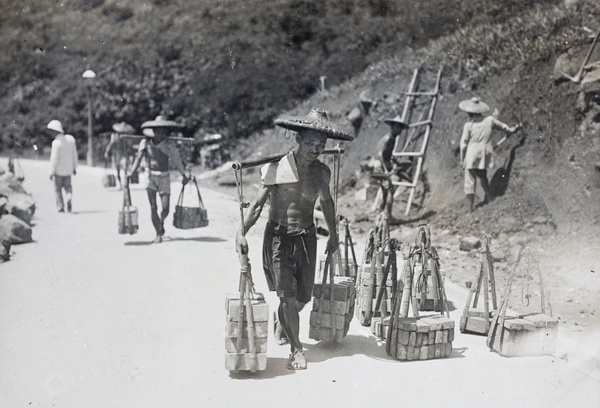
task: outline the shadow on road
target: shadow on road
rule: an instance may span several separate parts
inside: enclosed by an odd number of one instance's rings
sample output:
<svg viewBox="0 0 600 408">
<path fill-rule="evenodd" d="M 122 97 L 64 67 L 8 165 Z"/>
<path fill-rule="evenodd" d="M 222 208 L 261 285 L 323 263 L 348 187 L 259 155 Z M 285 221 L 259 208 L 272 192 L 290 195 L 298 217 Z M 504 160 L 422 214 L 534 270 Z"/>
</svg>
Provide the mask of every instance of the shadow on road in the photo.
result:
<svg viewBox="0 0 600 408">
<path fill-rule="evenodd" d="M 83 214 L 103 213 L 107 212 L 104 210 L 85 210 L 83 211 L 72 211 L 71 213 L 72 215 Z"/>
<path fill-rule="evenodd" d="M 295 371 L 287 369 L 287 358 L 280 358 L 268 357 L 267 362 L 267 366 L 266 370 L 253 373 L 249 371 L 241 371 L 237 373 L 230 371 L 230 378 L 236 380 L 243 380 L 270 379 L 295 373 Z"/>
<path fill-rule="evenodd" d="M 176 238 L 168 237 L 164 237 L 162 243 L 172 242 L 179 241 L 184 241 L 207 242 L 223 242 L 228 240 L 216 237 L 188 237 L 190 238 L 182 237 L 174 237 Z M 149 245 L 154 244 L 153 241 L 131 241 L 123 244 L 126 246 L 145 246 Z M 159 243 L 154 245 L 160 245 Z"/>
<path fill-rule="evenodd" d="M 386 354 L 385 345 L 386 344 L 373 336 L 347 335 L 341 343 L 322 341 L 314 345 L 308 344 L 304 345 L 307 351 L 307 361 L 315 363 L 325 361 L 332 358 L 349 357 L 357 354 L 364 355 L 368 357 L 380 360 L 395 360 L 390 356 Z"/>
</svg>

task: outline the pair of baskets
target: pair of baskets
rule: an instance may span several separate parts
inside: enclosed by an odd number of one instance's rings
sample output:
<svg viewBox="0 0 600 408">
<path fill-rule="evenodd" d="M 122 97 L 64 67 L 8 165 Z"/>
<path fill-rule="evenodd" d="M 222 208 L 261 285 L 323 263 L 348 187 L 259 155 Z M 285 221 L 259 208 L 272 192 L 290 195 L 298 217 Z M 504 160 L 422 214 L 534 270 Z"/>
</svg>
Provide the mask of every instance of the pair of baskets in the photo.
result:
<svg viewBox="0 0 600 408">
<path fill-rule="evenodd" d="M 204 227 L 208 226 L 209 220 L 208 222 L 207 212 L 204 206 L 195 176 L 191 178 L 190 184 L 192 184 L 196 191 L 198 199 L 198 206 L 194 207 L 185 206 L 183 205 L 185 185 L 183 185 L 177 202 L 173 216 L 173 227 L 180 229 L 191 229 Z"/>
</svg>

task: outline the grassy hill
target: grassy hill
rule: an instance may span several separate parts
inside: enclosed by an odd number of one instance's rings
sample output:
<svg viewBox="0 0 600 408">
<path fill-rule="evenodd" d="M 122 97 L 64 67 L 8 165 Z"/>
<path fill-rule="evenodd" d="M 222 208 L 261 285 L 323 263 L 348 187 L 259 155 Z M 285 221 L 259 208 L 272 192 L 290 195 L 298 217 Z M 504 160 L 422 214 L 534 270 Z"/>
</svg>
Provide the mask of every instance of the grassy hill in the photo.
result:
<svg viewBox="0 0 600 408">
<path fill-rule="evenodd" d="M 42 130 L 51 118 L 60 118 L 84 150 L 86 138 L 86 94 L 81 75 L 86 69 L 93 69 L 98 75 L 93 88 L 94 133 L 108 131 L 112 123 L 123 120 L 137 126 L 161 113 L 184 124 L 186 136 L 215 132 L 237 139 L 269 126 L 275 116 L 318 92 L 321 76 L 326 76 L 327 86 L 337 86 L 358 75 L 368 66 L 388 57 L 401 56 L 410 48 L 420 48 L 431 39 L 455 32 L 473 22 L 501 22 L 535 5 L 536 1 L 455 1 L 431 0 L 419 2 L 385 0 L 320 2 L 313 0 L 281 0 L 266 2 L 257 0 L 196 2 L 180 0 L 152 1 L 69 0 L 59 3 L 48 1 L 2 2 L 0 6 L 0 132 L 3 149 L 19 146 L 28 149 L 33 143 L 48 144 L 49 138 Z"/>
</svg>

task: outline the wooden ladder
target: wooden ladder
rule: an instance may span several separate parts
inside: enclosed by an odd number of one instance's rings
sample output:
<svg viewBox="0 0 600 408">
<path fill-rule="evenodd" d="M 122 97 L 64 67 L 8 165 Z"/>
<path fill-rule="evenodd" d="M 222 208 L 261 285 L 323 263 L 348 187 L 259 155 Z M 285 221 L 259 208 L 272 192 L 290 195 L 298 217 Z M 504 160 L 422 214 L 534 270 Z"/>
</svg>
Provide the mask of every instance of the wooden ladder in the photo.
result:
<svg viewBox="0 0 600 408">
<path fill-rule="evenodd" d="M 408 215 L 414 198 L 416 188 L 420 178 L 424 159 L 433 123 L 433 117 L 439 93 L 442 68 L 439 68 L 437 75 L 434 90 L 429 92 L 417 91 L 418 85 L 419 70 L 415 68 L 406 96 L 402 116 L 402 120 L 409 125 L 408 134 L 403 143 L 400 138 L 396 138 L 396 144 L 394 148 L 393 156 L 400 158 L 406 157 L 412 159 L 411 173 L 408 181 L 392 181 L 393 185 L 409 187 L 409 195 L 404 215 Z M 412 146 L 419 139 L 421 139 L 421 145 L 415 150 L 416 145 Z M 410 124 L 411 119 L 418 114 L 418 119 L 414 122 Z M 413 162 L 416 157 L 416 164 Z"/>
</svg>

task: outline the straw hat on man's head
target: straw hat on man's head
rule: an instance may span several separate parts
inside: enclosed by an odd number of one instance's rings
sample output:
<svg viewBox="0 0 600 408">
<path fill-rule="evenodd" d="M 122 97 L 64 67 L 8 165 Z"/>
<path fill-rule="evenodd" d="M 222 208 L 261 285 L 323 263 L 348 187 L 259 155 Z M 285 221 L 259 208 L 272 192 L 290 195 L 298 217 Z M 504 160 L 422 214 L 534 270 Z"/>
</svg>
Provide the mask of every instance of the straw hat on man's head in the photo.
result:
<svg viewBox="0 0 600 408">
<path fill-rule="evenodd" d="M 62 134 L 64 131 L 61 122 L 57 120 L 52 120 L 48 123 L 47 128 L 49 129 L 57 132 Z"/>
<path fill-rule="evenodd" d="M 175 128 L 179 129 L 184 126 L 180 125 L 173 121 L 167 120 L 165 116 L 158 115 L 154 120 L 145 122 L 141 126 L 142 129 L 151 128 Z"/>
<path fill-rule="evenodd" d="M 459 103 L 459 108 L 464 111 L 468 113 L 480 114 L 489 111 L 490 107 L 485 103 L 478 97 L 473 97 L 469 99 L 464 100 Z"/>
<path fill-rule="evenodd" d="M 402 120 L 402 118 L 398 115 L 397 114 L 394 118 L 386 119 L 385 118 L 384 122 L 389 125 L 397 124 L 403 127 L 404 128 L 408 128 L 409 126 L 406 122 Z"/>
<path fill-rule="evenodd" d="M 119 122 L 121 123 L 116 123 L 112 125 L 112 128 L 115 132 L 125 134 L 134 134 L 135 130 L 132 126 L 125 122 Z"/>
<path fill-rule="evenodd" d="M 275 125 L 294 131 L 299 132 L 303 130 L 314 130 L 325 134 L 328 138 L 347 141 L 351 141 L 355 138 L 344 130 L 338 127 L 328 120 L 326 112 L 322 109 L 314 108 L 305 116 L 300 117 L 296 116 L 286 116 L 279 118 L 274 121 Z"/>
</svg>

